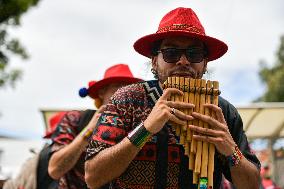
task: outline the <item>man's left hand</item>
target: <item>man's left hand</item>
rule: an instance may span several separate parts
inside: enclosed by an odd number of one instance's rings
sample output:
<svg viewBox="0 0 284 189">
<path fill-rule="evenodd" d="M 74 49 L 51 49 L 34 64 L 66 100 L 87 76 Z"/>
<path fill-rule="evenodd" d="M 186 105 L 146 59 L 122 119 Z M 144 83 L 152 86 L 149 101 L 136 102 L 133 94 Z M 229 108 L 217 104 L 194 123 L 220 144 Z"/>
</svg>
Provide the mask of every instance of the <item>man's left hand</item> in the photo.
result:
<svg viewBox="0 0 284 189">
<path fill-rule="evenodd" d="M 193 138 L 200 141 L 205 141 L 214 144 L 216 148 L 219 152 L 220 153 L 226 156 L 233 154 L 236 144 L 233 139 L 230 133 L 221 108 L 215 105 L 211 104 L 203 104 L 204 108 L 209 108 L 214 116 L 210 116 L 201 114 L 193 111 L 192 116 L 196 119 L 201 120 L 204 122 L 208 123 L 209 127 L 210 128 L 205 128 L 193 125 L 188 125 L 188 126 L 194 133 Z"/>
</svg>

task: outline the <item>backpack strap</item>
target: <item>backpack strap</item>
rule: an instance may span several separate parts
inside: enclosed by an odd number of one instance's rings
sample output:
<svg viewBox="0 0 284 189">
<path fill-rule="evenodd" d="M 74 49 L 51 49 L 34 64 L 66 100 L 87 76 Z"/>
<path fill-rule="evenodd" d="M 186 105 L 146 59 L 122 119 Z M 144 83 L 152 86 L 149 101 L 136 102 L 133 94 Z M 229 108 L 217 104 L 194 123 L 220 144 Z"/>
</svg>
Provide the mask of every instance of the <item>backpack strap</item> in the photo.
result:
<svg viewBox="0 0 284 189">
<path fill-rule="evenodd" d="M 57 188 L 58 184 L 58 181 L 51 178 L 48 173 L 48 165 L 51 154 L 51 146 L 49 145 L 45 145 L 41 151 L 40 151 L 38 163 L 37 168 L 37 189 L 53 189 Z"/>
</svg>

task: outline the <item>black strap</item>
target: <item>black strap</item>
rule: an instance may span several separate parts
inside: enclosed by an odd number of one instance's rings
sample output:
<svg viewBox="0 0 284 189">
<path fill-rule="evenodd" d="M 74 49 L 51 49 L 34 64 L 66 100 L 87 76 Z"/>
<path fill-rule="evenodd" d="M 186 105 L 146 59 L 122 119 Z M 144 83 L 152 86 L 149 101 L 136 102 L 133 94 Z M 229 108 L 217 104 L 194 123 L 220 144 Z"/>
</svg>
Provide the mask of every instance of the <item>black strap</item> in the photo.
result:
<svg viewBox="0 0 284 189">
<path fill-rule="evenodd" d="M 54 180 L 49 176 L 48 171 L 48 163 L 50 158 L 51 146 L 49 145 L 47 145 L 40 151 L 38 163 L 37 170 L 37 189 L 53 189 L 57 188 L 58 184 L 58 181 Z"/>
<path fill-rule="evenodd" d="M 168 164 L 168 136 L 167 123 L 163 128 L 157 135 L 157 155 L 155 171 L 156 178 L 155 187 L 157 189 L 162 189 L 166 188 L 167 184 L 167 180 Z"/>
<path fill-rule="evenodd" d="M 94 114 L 97 111 L 95 110 L 88 109 L 86 110 L 81 112 L 81 114 L 78 126 L 79 126 L 79 129 L 80 131 L 84 129 L 85 127 L 89 122 L 92 118 Z"/>
</svg>

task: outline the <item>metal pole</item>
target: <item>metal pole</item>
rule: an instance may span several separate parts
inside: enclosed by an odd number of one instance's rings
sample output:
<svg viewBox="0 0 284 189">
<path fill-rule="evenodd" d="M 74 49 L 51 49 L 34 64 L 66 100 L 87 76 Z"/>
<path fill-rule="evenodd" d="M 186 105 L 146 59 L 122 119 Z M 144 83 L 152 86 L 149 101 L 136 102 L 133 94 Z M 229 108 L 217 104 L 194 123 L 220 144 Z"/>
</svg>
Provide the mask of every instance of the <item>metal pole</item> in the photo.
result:
<svg viewBox="0 0 284 189">
<path fill-rule="evenodd" d="M 270 169 L 271 173 L 271 179 L 277 183 L 276 178 L 278 178 L 277 171 L 275 171 L 275 154 L 273 148 L 273 146 L 276 140 L 274 139 L 276 138 L 272 138 L 268 139 L 268 146 L 270 154 L 270 159 L 271 165 Z"/>
</svg>

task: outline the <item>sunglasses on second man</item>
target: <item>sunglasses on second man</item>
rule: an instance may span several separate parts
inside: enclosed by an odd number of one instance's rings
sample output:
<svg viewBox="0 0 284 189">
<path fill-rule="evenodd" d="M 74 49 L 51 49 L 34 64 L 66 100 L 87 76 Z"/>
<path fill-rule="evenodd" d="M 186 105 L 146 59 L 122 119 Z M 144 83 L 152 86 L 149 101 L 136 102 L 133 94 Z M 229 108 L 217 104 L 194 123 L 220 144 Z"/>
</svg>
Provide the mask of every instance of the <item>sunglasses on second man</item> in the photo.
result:
<svg viewBox="0 0 284 189">
<path fill-rule="evenodd" d="M 206 52 L 203 48 L 199 47 L 192 47 L 184 49 L 174 48 L 167 48 L 157 51 L 158 53 L 162 53 L 164 61 L 168 63 L 174 63 L 178 62 L 183 54 L 186 56 L 187 60 L 191 63 L 199 63 L 203 61 L 206 56 L 207 53 Z"/>
</svg>

